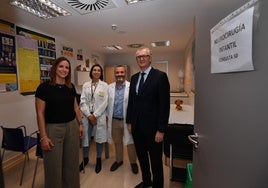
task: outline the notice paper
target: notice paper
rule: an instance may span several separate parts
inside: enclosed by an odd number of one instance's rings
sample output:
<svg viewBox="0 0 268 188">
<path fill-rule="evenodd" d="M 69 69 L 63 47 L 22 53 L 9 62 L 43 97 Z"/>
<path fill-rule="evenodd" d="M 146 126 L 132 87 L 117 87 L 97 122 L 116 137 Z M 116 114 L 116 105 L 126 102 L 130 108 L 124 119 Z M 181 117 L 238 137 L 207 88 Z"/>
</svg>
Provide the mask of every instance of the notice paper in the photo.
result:
<svg viewBox="0 0 268 188">
<path fill-rule="evenodd" d="M 253 15 L 254 7 L 250 7 L 252 8 L 247 9 L 240 14 L 239 15 L 230 17 L 229 19 L 227 18 L 223 24 L 217 24 L 211 31 L 211 73 L 221 73 L 232 72 L 247 71 L 254 70 L 252 59 L 252 41 L 253 19 Z"/>
</svg>

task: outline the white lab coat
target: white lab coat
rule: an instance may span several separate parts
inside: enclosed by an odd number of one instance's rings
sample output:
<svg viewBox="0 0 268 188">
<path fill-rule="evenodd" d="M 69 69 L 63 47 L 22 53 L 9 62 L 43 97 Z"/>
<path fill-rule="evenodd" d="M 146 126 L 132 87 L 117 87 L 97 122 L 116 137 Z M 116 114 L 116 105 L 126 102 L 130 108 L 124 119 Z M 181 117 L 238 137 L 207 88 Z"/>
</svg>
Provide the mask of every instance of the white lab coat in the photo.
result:
<svg viewBox="0 0 268 188">
<path fill-rule="evenodd" d="M 99 82 L 94 93 L 94 107 L 93 111 L 94 111 L 93 115 L 97 118 L 97 124 L 98 125 L 94 126 L 93 133 L 94 138 L 97 143 L 102 143 L 107 142 L 108 133 L 107 131 L 106 114 L 106 110 L 108 99 L 108 85 L 106 82 L 100 81 Z M 90 107 L 89 105 L 92 97 L 92 93 L 91 88 L 92 81 L 90 81 L 83 84 L 83 86 L 80 101 L 80 108 L 83 114 L 83 118 L 82 118 L 84 130 L 84 136 L 82 140 L 82 146 L 87 147 L 85 146 L 89 146 L 89 141 L 87 132 L 88 130 L 88 120 L 87 118 L 90 114 Z"/>
<path fill-rule="evenodd" d="M 108 142 L 111 143 L 112 143 L 112 135 L 111 137 L 112 131 L 112 120 L 114 103 L 115 89 L 115 82 L 108 86 L 108 92 L 109 96 L 107 109 L 108 125 Z M 125 121 L 126 119 L 126 114 L 128 102 L 129 90 L 130 83 L 127 81 L 125 81 L 125 87 L 124 96 L 123 109 L 124 127 L 124 144 L 127 145 L 135 143 L 133 141 L 132 135 L 129 132 L 127 128 L 127 125 Z"/>
</svg>

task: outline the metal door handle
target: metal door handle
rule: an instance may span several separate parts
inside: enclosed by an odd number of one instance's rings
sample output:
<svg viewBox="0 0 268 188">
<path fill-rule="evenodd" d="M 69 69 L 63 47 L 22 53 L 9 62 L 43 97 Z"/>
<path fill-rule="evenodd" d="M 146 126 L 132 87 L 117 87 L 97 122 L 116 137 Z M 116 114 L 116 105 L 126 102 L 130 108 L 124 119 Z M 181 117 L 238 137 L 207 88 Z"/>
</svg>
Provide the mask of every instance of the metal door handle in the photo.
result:
<svg viewBox="0 0 268 188">
<path fill-rule="evenodd" d="M 193 135 L 188 135 L 188 137 L 189 141 L 193 144 L 195 148 L 198 148 L 198 134 L 196 133 Z"/>
</svg>

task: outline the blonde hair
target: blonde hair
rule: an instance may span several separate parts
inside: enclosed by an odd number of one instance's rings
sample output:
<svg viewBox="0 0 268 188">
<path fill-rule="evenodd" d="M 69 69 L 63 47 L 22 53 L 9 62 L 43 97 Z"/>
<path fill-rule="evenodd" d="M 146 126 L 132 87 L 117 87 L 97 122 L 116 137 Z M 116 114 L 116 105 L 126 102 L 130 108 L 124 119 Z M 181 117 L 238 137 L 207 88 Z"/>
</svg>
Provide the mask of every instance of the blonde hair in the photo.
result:
<svg viewBox="0 0 268 188">
<path fill-rule="evenodd" d="M 136 56 L 137 54 L 137 52 L 144 50 L 145 50 L 149 53 L 147 54 L 151 56 L 152 54 L 152 50 L 147 47 L 143 47 L 139 48 L 136 52 Z"/>
</svg>

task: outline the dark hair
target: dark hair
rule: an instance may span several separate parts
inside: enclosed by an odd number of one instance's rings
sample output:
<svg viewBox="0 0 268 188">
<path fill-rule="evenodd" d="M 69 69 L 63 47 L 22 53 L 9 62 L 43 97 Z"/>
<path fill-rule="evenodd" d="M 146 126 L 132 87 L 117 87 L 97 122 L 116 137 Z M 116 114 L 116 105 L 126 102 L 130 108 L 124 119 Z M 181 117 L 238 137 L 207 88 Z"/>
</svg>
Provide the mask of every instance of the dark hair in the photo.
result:
<svg viewBox="0 0 268 188">
<path fill-rule="evenodd" d="M 123 67 L 125 71 L 126 74 L 127 71 L 126 66 L 124 65 L 119 64 L 121 65 L 117 65 L 114 67 L 114 71 L 117 69 L 115 68 Z"/>
<path fill-rule="evenodd" d="M 119 64 L 121 65 L 116 65 L 115 68 L 119 67 L 123 67 L 126 68 L 126 66 L 124 65 Z"/>
<path fill-rule="evenodd" d="M 67 61 L 69 65 L 69 72 L 67 76 L 65 78 L 65 85 L 70 88 L 72 88 L 71 77 L 71 64 L 69 60 L 67 58 L 63 57 L 60 57 L 56 59 L 53 63 L 52 68 L 51 66 L 50 77 L 50 84 L 52 85 L 56 85 L 56 71 L 58 66 L 60 62 L 65 61 Z"/>
<path fill-rule="evenodd" d="M 96 64 L 91 67 L 89 75 L 91 79 L 93 79 L 93 75 L 92 74 L 94 67 L 99 67 L 101 71 L 100 79 L 102 82 L 103 78 L 103 70 L 101 66 L 102 65 Z"/>
</svg>

